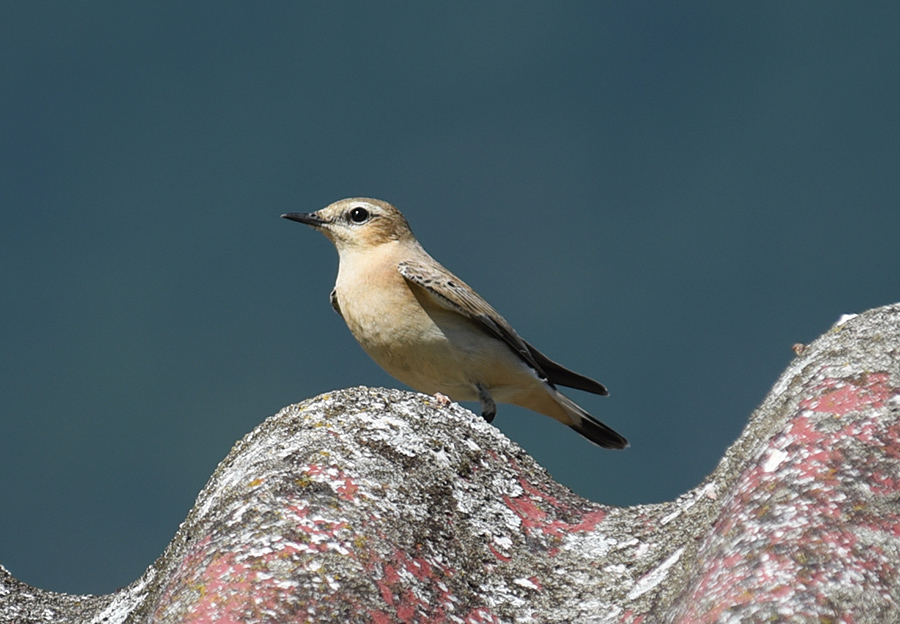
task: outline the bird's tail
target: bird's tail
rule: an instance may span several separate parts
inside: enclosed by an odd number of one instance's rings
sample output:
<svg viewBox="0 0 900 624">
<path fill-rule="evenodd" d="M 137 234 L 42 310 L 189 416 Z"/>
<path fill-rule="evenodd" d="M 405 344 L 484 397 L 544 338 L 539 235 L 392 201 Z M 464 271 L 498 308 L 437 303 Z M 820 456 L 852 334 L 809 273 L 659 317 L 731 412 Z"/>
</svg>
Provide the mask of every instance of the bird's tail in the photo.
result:
<svg viewBox="0 0 900 624">
<path fill-rule="evenodd" d="M 568 426 L 595 444 L 605 448 L 614 449 L 623 449 L 629 446 L 628 441 L 614 430 L 592 416 L 570 399 L 557 391 L 555 397 L 567 414 L 571 422 Z"/>
</svg>

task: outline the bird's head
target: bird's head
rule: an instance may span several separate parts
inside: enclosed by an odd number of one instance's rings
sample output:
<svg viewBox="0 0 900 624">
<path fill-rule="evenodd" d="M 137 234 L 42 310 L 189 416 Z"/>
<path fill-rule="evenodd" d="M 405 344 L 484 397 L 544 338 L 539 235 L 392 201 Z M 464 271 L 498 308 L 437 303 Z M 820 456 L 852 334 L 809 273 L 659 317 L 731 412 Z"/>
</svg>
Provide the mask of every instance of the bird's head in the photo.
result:
<svg viewBox="0 0 900 624">
<path fill-rule="evenodd" d="M 393 241 L 399 241 L 413 237 L 407 221 L 400 211 L 390 204 L 380 200 L 368 198 L 351 198 L 338 201 L 315 212 L 307 213 L 292 213 L 282 214 L 283 218 L 306 224 L 320 231 L 333 242 L 339 252 L 344 249 L 373 247 Z"/>
</svg>

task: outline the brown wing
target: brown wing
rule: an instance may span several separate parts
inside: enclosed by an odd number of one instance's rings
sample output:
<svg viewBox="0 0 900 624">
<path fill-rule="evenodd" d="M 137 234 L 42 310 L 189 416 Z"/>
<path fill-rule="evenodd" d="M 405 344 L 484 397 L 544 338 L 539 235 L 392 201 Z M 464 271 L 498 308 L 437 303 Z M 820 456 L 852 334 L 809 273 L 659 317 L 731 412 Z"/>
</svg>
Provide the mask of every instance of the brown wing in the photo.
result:
<svg viewBox="0 0 900 624">
<path fill-rule="evenodd" d="M 504 342 L 525 362 L 536 371 L 541 378 L 547 380 L 547 375 L 534 356 L 534 352 L 546 361 L 552 363 L 548 358 L 531 349 L 502 316 L 464 282 L 435 262 L 427 264 L 415 261 L 404 261 L 398 264 L 398 270 L 407 281 L 425 290 L 441 306 L 457 313 L 477 323 L 491 335 Z"/>
</svg>

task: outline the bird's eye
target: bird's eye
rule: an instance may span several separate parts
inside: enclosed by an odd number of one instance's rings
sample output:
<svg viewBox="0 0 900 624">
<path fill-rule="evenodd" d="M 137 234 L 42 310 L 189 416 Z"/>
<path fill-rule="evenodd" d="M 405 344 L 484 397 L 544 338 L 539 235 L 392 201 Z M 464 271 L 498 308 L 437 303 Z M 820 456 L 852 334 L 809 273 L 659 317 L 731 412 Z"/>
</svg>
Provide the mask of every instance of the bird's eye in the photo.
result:
<svg viewBox="0 0 900 624">
<path fill-rule="evenodd" d="M 354 207 L 349 213 L 349 219 L 354 223 L 362 223 L 369 219 L 370 214 L 365 208 L 361 207 Z"/>
</svg>

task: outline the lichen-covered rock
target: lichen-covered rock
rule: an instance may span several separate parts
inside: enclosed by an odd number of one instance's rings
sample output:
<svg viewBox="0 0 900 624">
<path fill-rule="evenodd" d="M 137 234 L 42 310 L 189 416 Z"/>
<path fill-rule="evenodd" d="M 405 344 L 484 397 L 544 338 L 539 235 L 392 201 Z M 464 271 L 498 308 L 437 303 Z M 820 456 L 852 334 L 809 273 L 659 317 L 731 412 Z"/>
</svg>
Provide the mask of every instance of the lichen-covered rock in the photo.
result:
<svg viewBox="0 0 900 624">
<path fill-rule="evenodd" d="M 695 489 L 668 504 L 615 508 L 584 500 L 552 480 L 527 454 L 479 417 L 455 405 L 444 407 L 426 396 L 393 390 L 359 388 L 330 393 L 280 411 L 244 438 L 222 462 L 163 556 L 136 583 L 108 597 L 78 597 L 49 593 L 22 585 L 0 569 L 0 622 L 649 622 L 825 621 L 882 622 L 899 620 L 900 504 L 900 305 L 876 309 L 842 323 L 800 352 L 713 474 Z"/>
<path fill-rule="evenodd" d="M 782 377 L 728 458 L 737 470 L 724 505 L 699 550 L 687 586 L 669 610 L 669 620 L 679 622 L 780 621 L 900 622 L 900 373 L 900 305 L 876 310 L 836 326 L 807 350 Z M 750 445 L 749 433 L 761 441 Z"/>
</svg>

